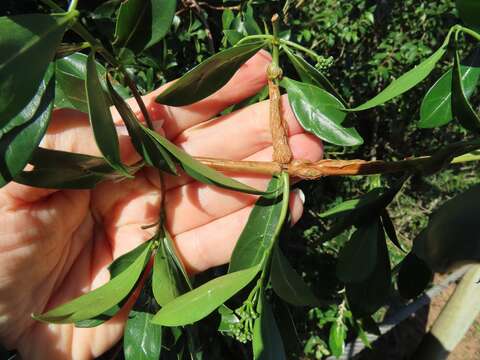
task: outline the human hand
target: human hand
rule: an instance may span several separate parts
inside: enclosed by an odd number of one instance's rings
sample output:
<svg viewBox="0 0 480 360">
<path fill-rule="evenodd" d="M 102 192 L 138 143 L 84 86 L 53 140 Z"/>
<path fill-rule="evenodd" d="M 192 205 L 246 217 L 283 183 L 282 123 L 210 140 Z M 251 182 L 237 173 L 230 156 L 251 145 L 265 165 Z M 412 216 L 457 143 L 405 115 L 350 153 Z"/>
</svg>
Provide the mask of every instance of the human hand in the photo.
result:
<svg viewBox="0 0 480 360">
<path fill-rule="evenodd" d="M 108 265 L 115 259 L 150 238 L 153 229 L 143 231 L 142 226 L 155 223 L 158 216 L 161 194 L 155 169 L 144 168 L 133 180 L 100 183 L 94 190 L 70 190 L 58 191 L 34 188 L 12 183 L 0 190 L 0 204 L 2 211 L 0 222 L 0 341 L 9 347 L 18 349 L 24 359 L 91 359 L 106 351 L 121 338 L 128 311 L 124 309 L 110 321 L 96 328 L 82 329 L 70 325 L 42 324 L 31 319 L 31 314 L 43 312 L 106 283 L 109 279 Z M 263 51 L 248 61 L 226 86 L 210 97 L 190 106 L 175 108 L 155 104 L 154 99 L 161 89 L 143 98 L 158 129 L 191 155 L 232 159 L 270 160 L 272 152 L 268 118 L 268 102 L 263 102 L 224 116 L 213 118 L 224 109 L 253 95 L 266 85 L 266 70 L 271 58 Z M 165 199 L 167 214 L 167 227 L 173 235 L 180 256 L 189 271 L 195 273 L 227 262 L 257 197 L 201 184 L 185 176 L 167 176 Z M 99 155 L 86 115 L 72 110 L 56 110 L 42 145 L 47 148 L 95 155 Z M 322 157 L 322 144 L 313 136 L 305 134 L 295 119 L 284 96 L 282 100 L 283 114 L 289 125 L 290 143 L 295 158 L 317 161 Z M 119 126 L 122 160 L 130 164 L 139 159 L 132 146 L 124 128 Z M 226 174 L 261 190 L 266 187 L 269 177 L 261 176 Z M 291 197 L 291 212 L 293 222 L 302 214 L 302 202 L 298 194 Z M 121 124 L 120 116 L 113 111 L 117 124 Z M 138 112 L 134 102 L 130 101 L 133 109 Z"/>
</svg>

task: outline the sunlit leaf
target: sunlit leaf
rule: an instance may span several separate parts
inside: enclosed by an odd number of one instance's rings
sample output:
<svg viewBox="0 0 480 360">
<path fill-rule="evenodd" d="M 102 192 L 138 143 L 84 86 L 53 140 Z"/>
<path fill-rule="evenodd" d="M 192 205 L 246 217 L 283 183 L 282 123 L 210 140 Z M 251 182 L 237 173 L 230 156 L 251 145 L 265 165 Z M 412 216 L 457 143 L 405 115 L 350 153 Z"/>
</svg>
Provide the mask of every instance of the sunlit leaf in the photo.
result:
<svg viewBox="0 0 480 360">
<path fill-rule="evenodd" d="M 151 243 L 143 250 L 143 251 L 133 264 L 132 264 L 121 273 L 104 285 L 65 304 L 59 306 L 43 314 L 33 316 L 37 320 L 52 323 L 72 323 L 88 319 L 94 318 L 108 310 L 123 300 L 131 291 L 140 277 L 142 272 L 150 257 L 151 251 Z"/>
<path fill-rule="evenodd" d="M 251 268 L 218 277 L 183 295 L 166 304 L 155 316 L 152 321 L 156 324 L 167 326 L 181 326 L 191 324 L 202 319 L 207 316 L 238 292 L 246 286 L 253 280 L 260 270 L 259 265 Z"/>
<path fill-rule="evenodd" d="M 342 111 L 343 105 L 340 100 L 321 88 L 308 84 L 295 81 L 285 77 L 280 84 L 287 90 L 289 102 L 294 112 L 297 119 L 304 129 L 314 134 L 321 139 L 332 144 L 346 146 L 353 146 L 362 144 L 363 140 L 356 130 L 352 127 L 347 128 L 342 125 L 346 117 L 346 113 Z"/>
<path fill-rule="evenodd" d="M 159 103 L 174 106 L 182 106 L 194 103 L 214 93 L 226 84 L 240 67 L 244 63 L 263 47 L 265 46 L 265 42 L 258 42 L 254 43 L 241 45 L 219 52 L 206 60 L 188 72 L 172 84 L 155 99 Z"/>
<path fill-rule="evenodd" d="M 332 355 L 338 358 L 344 353 L 346 336 L 347 335 L 346 331 L 346 327 L 342 322 L 335 321 L 332 325 L 329 334 L 329 347 L 332 353 Z"/>
</svg>

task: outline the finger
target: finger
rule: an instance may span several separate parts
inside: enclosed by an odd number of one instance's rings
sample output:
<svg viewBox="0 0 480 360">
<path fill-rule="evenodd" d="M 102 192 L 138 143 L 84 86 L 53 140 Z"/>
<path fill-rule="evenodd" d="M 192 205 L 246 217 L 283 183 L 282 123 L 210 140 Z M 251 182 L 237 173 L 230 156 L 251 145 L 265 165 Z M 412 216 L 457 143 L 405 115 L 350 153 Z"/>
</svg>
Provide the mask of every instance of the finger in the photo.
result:
<svg viewBox="0 0 480 360">
<path fill-rule="evenodd" d="M 201 125 L 187 130 L 181 134 L 175 139 L 175 143 L 191 155 L 218 158 L 237 160 L 241 159 L 253 154 L 267 146 L 272 144 L 271 132 L 269 122 L 269 101 L 264 101 L 247 107 L 228 115 L 219 117 Z M 303 128 L 301 127 L 291 109 L 286 96 L 283 96 L 281 102 L 281 114 L 288 126 L 289 137 L 304 132 Z"/>
<path fill-rule="evenodd" d="M 48 149 L 57 150 L 96 156 L 101 156 L 100 150 L 96 144 L 92 129 L 87 115 L 78 111 L 67 109 L 55 110 L 51 121 L 46 133 L 41 142 L 40 146 Z M 11 182 L 2 189 L 7 196 L 7 201 L 15 200 L 27 202 L 35 202 L 57 191 L 53 189 L 43 189 L 31 187 Z M 119 140 L 120 154 L 122 161 L 127 164 L 131 164 L 139 160 L 139 156 L 134 149 L 125 127 L 117 127 L 117 131 Z"/>
<path fill-rule="evenodd" d="M 266 69 L 271 61 L 271 56 L 265 51 L 260 51 L 243 65 L 224 87 L 212 95 L 194 104 L 181 107 L 172 107 L 159 104 L 155 102 L 156 98 L 170 83 L 143 97 L 144 101 L 153 120 L 165 120 L 164 129 L 168 138 L 174 138 L 181 132 L 188 128 L 205 121 L 216 115 L 226 108 L 252 96 L 259 92 L 267 83 Z M 134 111 L 142 118 L 139 108 L 134 100 L 129 100 L 129 103 Z M 114 119 L 121 120 L 118 116 Z"/>
<path fill-rule="evenodd" d="M 167 223 L 169 230 L 174 234 L 178 234 L 208 223 L 223 216 L 234 212 L 244 207 L 253 203 L 257 197 L 252 195 L 237 192 L 216 187 L 209 186 L 198 182 L 193 182 L 166 192 Z M 290 138 L 290 143 L 294 158 L 300 158 L 312 161 L 318 161 L 322 156 L 323 149 L 320 141 L 315 136 L 304 134 L 300 134 Z M 234 178 L 258 189 L 265 189 L 270 178 L 269 176 L 260 176 L 240 174 L 227 174 L 227 176 L 234 175 Z M 272 153 L 272 148 L 270 147 L 255 155 L 254 160 L 262 161 L 271 159 Z"/>
<path fill-rule="evenodd" d="M 254 206 L 250 205 L 231 214 L 211 222 L 205 225 L 178 235 L 174 237 L 175 243 L 181 259 L 189 272 L 194 273 L 200 272 L 229 262 L 236 243 L 243 229 Z M 290 202 L 291 219 L 299 219 L 303 211 L 303 203 L 298 193 L 294 193 L 291 197 Z"/>
</svg>

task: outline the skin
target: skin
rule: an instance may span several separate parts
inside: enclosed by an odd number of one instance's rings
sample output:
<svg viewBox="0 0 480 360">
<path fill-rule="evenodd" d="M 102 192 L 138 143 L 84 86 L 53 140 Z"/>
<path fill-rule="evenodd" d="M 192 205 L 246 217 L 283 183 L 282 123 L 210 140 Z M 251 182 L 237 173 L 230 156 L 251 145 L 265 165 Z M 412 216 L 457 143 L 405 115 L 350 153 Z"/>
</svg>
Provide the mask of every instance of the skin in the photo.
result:
<svg viewBox="0 0 480 360">
<path fill-rule="evenodd" d="M 33 321 L 29 314 L 41 313 L 102 285 L 109 280 L 108 266 L 112 261 L 150 238 L 154 229 L 142 230 L 141 226 L 156 223 L 161 195 L 157 173 L 154 169 L 142 169 L 133 180 L 118 182 L 103 182 L 92 191 L 76 190 L 59 191 L 33 188 L 11 182 L 0 191 L 0 342 L 10 348 L 17 348 L 24 359 L 91 359 L 100 355 L 113 346 L 121 338 L 130 303 L 115 317 L 103 325 L 92 329 L 79 329 L 69 325 L 49 325 Z M 179 108 L 171 108 L 157 104 L 153 101 L 162 88 L 143 98 L 158 130 L 192 155 L 233 159 L 270 160 L 272 155 L 271 140 L 268 124 L 268 102 L 259 103 L 225 116 L 214 117 L 224 109 L 257 93 L 267 82 L 265 73 L 270 60 L 268 53 L 261 52 L 247 62 L 223 89 L 199 103 Z M 168 228 L 173 235 L 179 253 L 188 270 L 193 274 L 227 262 L 255 201 L 256 197 L 200 184 L 183 175 L 179 177 L 166 176 L 166 203 Z M 99 155 L 86 115 L 72 110 L 56 110 L 41 146 L 53 149 Z M 316 161 L 322 157 L 322 145 L 316 138 L 303 132 L 284 97 L 282 101 L 282 112 L 288 123 L 291 147 L 295 158 Z M 118 114 L 112 110 L 118 128 L 122 159 L 128 164 L 140 159 L 132 147 Z M 227 174 L 259 189 L 264 189 L 268 182 L 268 177 Z M 298 220 L 303 210 L 301 198 L 294 192 L 290 202 L 292 222 Z M 130 100 L 133 111 L 139 112 L 135 102 Z"/>
</svg>

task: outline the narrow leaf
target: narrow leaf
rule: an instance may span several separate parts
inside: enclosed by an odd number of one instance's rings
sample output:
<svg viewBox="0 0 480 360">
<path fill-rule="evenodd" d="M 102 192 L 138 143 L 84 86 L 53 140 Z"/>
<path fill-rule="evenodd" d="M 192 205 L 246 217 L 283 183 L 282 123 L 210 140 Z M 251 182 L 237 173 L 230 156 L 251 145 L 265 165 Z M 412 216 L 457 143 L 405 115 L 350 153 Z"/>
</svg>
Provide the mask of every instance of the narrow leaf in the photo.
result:
<svg viewBox="0 0 480 360">
<path fill-rule="evenodd" d="M 51 117 L 53 106 L 55 83 L 54 71 L 53 66 L 50 66 L 45 75 L 36 94 L 27 106 L 3 128 L 4 133 L 0 136 L 0 155 L 3 160 L 0 165 L 0 187 L 5 185 L 15 177 L 23 170 L 45 133 Z"/>
<path fill-rule="evenodd" d="M 227 177 L 221 173 L 207 166 L 202 164 L 193 158 L 164 137 L 149 129 L 143 127 L 143 130 L 148 133 L 151 137 L 175 158 L 180 162 L 186 173 L 195 179 L 203 183 L 217 186 L 229 189 L 247 193 L 259 195 L 266 195 L 266 193 L 251 187 L 231 178 Z"/>
<path fill-rule="evenodd" d="M 111 279 L 116 277 L 123 272 L 132 265 L 145 250 L 147 248 L 151 246 L 151 240 L 141 244 L 132 250 L 119 257 L 112 262 L 108 267 L 110 274 Z"/>
<path fill-rule="evenodd" d="M 340 252 L 336 271 L 337 277 L 342 281 L 346 283 L 358 283 L 364 281 L 371 275 L 375 268 L 377 261 L 378 247 L 380 233 L 383 233 L 383 229 L 380 224 L 380 220 L 376 219 L 370 223 L 363 225 L 355 231 L 349 240 Z"/>
<path fill-rule="evenodd" d="M 426 78 L 432 71 L 439 60 L 443 57 L 446 52 L 450 37 L 450 33 L 440 48 L 436 51 L 428 58 L 418 65 L 392 82 L 382 91 L 373 98 L 365 103 L 348 111 L 362 111 L 381 105 L 398 96 L 408 91 Z"/>
<path fill-rule="evenodd" d="M 115 169 L 126 176 L 131 176 L 125 166 L 121 163 L 118 138 L 108 104 L 99 79 L 95 61 L 95 55 L 93 51 L 89 55 L 87 63 L 86 91 L 87 95 L 88 109 L 90 121 L 94 134 L 97 145 L 108 163 Z"/>
<path fill-rule="evenodd" d="M 461 79 L 462 73 L 461 75 L 460 61 L 458 51 L 455 51 L 453 74 L 452 75 L 452 91 L 451 104 L 453 115 L 463 127 L 475 133 L 480 133 L 480 118 L 466 97 L 463 85 Z"/>
<path fill-rule="evenodd" d="M 329 334 L 329 347 L 331 351 L 332 355 L 338 358 L 344 353 L 345 346 L 346 332 L 346 328 L 344 324 L 340 322 L 336 321 L 332 324 Z"/>
<path fill-rule="evenodd" d="M 106 284 L 88 293 L 43 314 L 33 316 L 37 320 L 52 323 L 71 323 L 96 317 L 120 302 L 128 295 L 135 285 L 150 257 L 151 249 L 151 242 L 134 262 L 134 263 Z"/>
<path fill-rule="evenodd" d="M 266 299 L 262 291 L 260 298 L 260 302 L 258 310 L 260 316 L 255 320 L 253 338 L 252 344 L 253 348 L 254 360 L 281 360 L 286 359 L 285 351 L 282 339 L 272 311 L 270 303 Z"/>
<path fill-rule="evenodd" d="M 320 302 L 313 293 L 309 286 L 305 282 L 301 276 L 294 270 L 278 246 L 276 246 L 273 255 L 270 274 L 272 287 L 276 294 L 285 301 L 296 306 L 318 306 Z"/>
<path fill-rule="evenodd" d="M 177 298 L 164 306 L 155 316 L 152 321 L 156 324 L 167 326 L 182 326 L 191 324 L 202 319 L 207 316 L 226 301 L 250 283 L 260 271 L 260 267 L 256 266 L 248 269 L 232 273 L 216 278 L 201 286 Z"/>
<path fill-rule="evenodd" d="M 132 311 L 126 323 L 123 342 L 125 360 L 159 360 L 162 348 L 162 327 L 151 322 L 153 315 L 147 312 L 139 311 Z"/>
<path fill-rule="evenodd" d="M 226 84 L 240 67 L 243 64 L 257 52 L 266 45 L 264 42 L 257 42 L 238 46 L 219 52 L 206 60 L 191 70 L 176 81 L 158 96 L 155 100 L 159 103 L 174 106 L 182 106 L 194 103 L 214 93 Z"/>
<path fill-rule="evenodd" d="M 258 199 L 240 236 L 233 251 L 229 267 L 230 273 L 257 265 L 264 259 L 265 255 L 271 248 L 275 242 L 276 230 L 280 225 L 282 209 L 282 182 L 280 177 L 273 177 L 268 186 L 267 191 L 273 191 L 272 196 L 268 198 L 262 197 Z M 289 200 L 287 195 L 286 201 Z"/>
<path fill-rule="evenodd" d="M 395 246 L 402 251 L 405 251 L 402 246 L 397 236 L 394 224 L 387 210 L 385 208 L 381 215 L 382 224 L 386 234 Z"/>
<path fill-rule="evenodd" d="M 363 140 L 354 127 L 346 128 L 342 126 L 346 116 L 343 105 L 340 100 L 321 88 L 308 84 L 295 81 L 285 77 L 280 84 L 287 90 L 289 102 L 294 112 L 297 119 L 304 129 L 314 134 L 321 139 L 330 143 L 343 146 L 354 146 L 362 144 Z"/>
<path fill-rule="evenodd" d="M 1 116 L 0 123 L 1 128 L 14 116 L 18 114 L 29 102 L 37 91 L 49 64 L 53 60 L 56 49 L 61 40 L 68 25 L 75 13 L 63 15 L 34 14 L 0 17 L 0 66 L 0 112 Z"/>
</svg>

